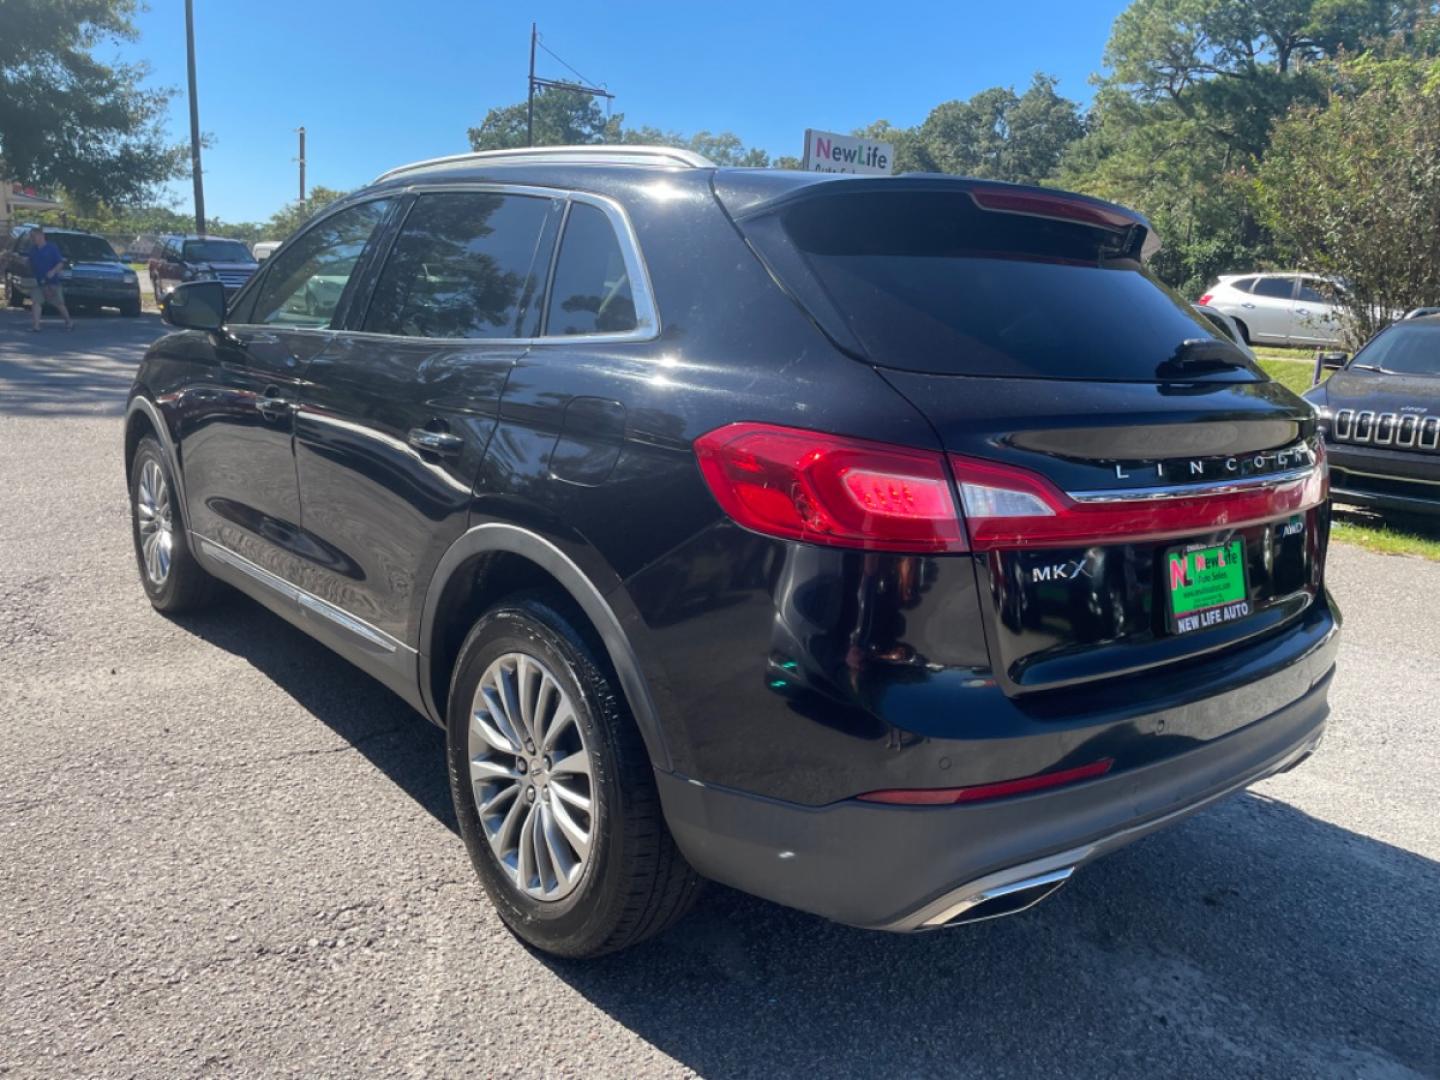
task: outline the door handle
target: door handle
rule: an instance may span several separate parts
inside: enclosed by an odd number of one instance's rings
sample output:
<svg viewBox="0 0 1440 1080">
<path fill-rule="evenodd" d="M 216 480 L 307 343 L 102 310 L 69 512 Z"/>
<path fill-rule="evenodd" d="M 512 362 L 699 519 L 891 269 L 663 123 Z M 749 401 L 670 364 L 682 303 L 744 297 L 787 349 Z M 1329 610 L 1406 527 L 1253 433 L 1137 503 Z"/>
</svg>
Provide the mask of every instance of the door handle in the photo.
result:
<svg viewBox="0 0 1440 1080">
<path fill-rule="evenodd" d="M 278 419 L 284 415 L 293 407 L 291 402 L 281 397 L 279 388 L 273 385 L 265 388 L 262 395 L 254 399 L 254 405 L 256 409 L 265 419 L 272 420 Z"/>
<path fill-rule="evenodd" d="M 461 436 L 445 431 L 438 431 L 425 428 L 414 428 L 409 431 L 408 441 L 411 446 L 417 449 L 440 456 L 457 456 L 465 443 Z"/>
<path fill-rule="evenodd" d="M 1246 309 L 1255 309 L 1255 304 L 1250 302 L 1244 302 L 1241 306 Z"/>
</svg>

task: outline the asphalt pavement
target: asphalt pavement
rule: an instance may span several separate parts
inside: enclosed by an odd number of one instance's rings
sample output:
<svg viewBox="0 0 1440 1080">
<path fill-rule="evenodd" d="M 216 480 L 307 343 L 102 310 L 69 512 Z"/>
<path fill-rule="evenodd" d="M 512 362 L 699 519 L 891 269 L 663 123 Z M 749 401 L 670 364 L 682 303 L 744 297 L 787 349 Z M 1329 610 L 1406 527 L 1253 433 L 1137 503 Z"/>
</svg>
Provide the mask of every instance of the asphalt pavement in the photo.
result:
<svg viewBox="0 0 1440 1080">
<path fill-rule="evenodd" d="M 75 332 L 25 333 L 25 313 L 0 311 L 0 1028 L 0 1075 L 20 1077 L 355 1076 L 877 1077 L 1440 1076 L 1440 564 L 1336 546 L 1330 580 L 1347 617 L 1329 736 L 1312 761 L 1085 869 L 1055 897 L 1017 918 L 913 938 L 854 931 L 715 887 L 673 932 L 628 953 L 589 964 L 556 963 L 526 951 L 506 932 L 480 892 L 454 828 L 439 733 L 376 683 L 255 604 L 238 597 L 208 615 L 168 620 L 146 604 L 130 548 L 119 419 L 135 363 L 161 327 L 154 316 L 82 318 Z"/>
</svg>

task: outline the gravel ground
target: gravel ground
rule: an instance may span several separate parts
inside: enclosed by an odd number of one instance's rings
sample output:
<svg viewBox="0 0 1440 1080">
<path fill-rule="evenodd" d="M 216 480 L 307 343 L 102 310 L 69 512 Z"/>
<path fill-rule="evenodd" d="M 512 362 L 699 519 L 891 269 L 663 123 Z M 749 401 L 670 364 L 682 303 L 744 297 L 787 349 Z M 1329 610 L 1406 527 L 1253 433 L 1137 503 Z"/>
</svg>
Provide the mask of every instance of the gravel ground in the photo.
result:
<svg viewBox="0 0 1440 1080">
<path fill-rule="evenodd" d="M 75 333 L 25 334 L 26 315 L 0 311 L 0 712 L 9 735 L 0 764 L 0 1071 L 16 1077 L 453 1075 L 760 1076 L 1440 1076 L 1440 733 L 1437 729 L 1440 565 L 1337 547 L 1331 581 L 1348 618 L 1329 738 L 1311 762 L 1094 865 L 1031 914 L 936 935 L 903 937 L 853 931 L 716 888 L 674 932 L 629 953 L 586 966 L 538 959 L 508 936 L 475 884 L 448 805 L 440 733 L 366 677 L 246 599 L 203 617 L 166 620 L 145 603 L 130 551 L 118 419 L 135 361 L 161 327 L 153 317 L 84 319 Z"/>
</svg>

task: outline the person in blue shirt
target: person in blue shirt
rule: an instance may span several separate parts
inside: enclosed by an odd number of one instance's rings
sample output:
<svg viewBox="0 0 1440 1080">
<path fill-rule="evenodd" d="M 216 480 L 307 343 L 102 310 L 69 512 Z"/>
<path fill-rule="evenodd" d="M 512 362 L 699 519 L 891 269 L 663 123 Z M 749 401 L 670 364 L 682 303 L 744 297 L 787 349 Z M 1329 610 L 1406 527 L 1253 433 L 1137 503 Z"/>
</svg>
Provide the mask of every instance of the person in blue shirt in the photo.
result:
<svg viewBox="0 0 1440 1080">
<path fill-rule="evenodd" d="M 30 234 L 31 248 L 28 259 L 33 281 L 29 288 L 32 316 L 32 332 L 38 332 L 41 327 L 42 308 L 47 301 L 57 309 L 65 321 L 65 329 L 73 330 L 73 322 L 65 305 L 60 275 L 64 260 L 57 246 L 46 239 L 43 229 L 36 227 Z"/>
</svg>

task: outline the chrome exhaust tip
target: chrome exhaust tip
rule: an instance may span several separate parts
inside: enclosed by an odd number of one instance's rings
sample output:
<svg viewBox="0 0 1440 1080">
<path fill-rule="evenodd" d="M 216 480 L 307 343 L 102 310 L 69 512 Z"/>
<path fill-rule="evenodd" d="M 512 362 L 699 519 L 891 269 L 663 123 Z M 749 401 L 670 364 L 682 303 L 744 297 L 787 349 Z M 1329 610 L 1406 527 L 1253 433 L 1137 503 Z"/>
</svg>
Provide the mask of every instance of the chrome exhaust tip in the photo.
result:
<svg viewBox="0 0 1440 1080">
<path fill-rule="evenodd" d="M 932 917 L 924 925 L 927 929 L 971 924 L 1018 913 L 1029 909 L 1059 889 L 1069 880 L 1075 869 L 1073 865 L 1007 883 L 995 885 L 973 895 Z"/>
</svg>

